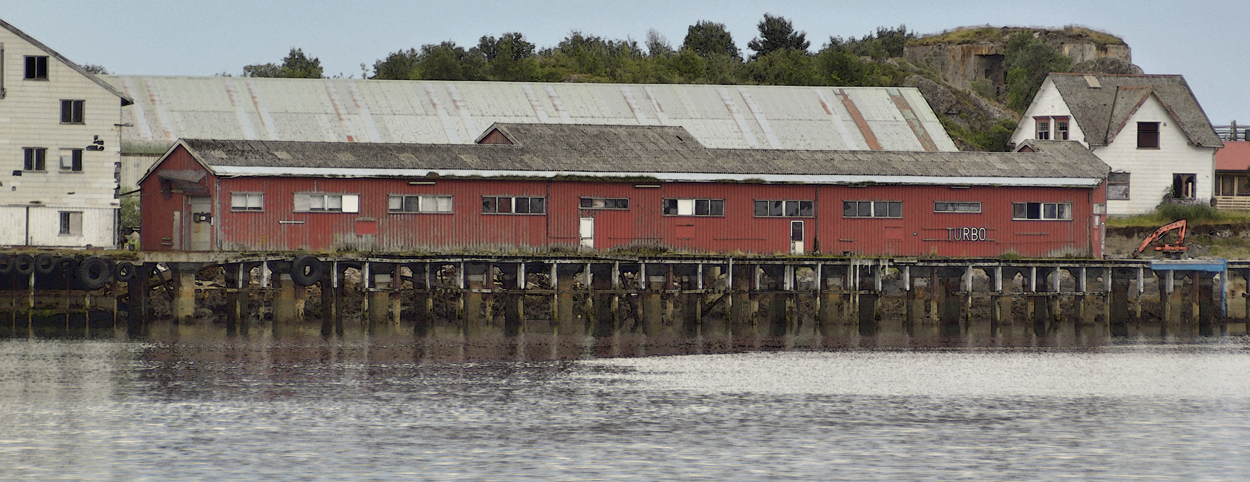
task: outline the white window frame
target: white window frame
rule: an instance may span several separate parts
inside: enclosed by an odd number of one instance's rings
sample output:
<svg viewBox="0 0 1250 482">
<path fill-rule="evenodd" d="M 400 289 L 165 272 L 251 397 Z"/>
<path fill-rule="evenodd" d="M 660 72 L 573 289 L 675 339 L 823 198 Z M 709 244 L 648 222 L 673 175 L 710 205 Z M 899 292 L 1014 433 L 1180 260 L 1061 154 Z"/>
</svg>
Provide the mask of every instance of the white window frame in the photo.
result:
<svg viewBox="0 0 1250 482">
<path fill-rule="evenodd" d="M 331 213 L 359 213 L 359 194 L 314 192 L 294 193 L 294 212 Z"/>
<path fill-rule="evenodd" d="M 264 192 L 231 192 L 231 212 L 263 212 L 264 208 Z"/>
<path fill-rule="evenodd" d="M 453 213 L 453 196 L 449 195 L 415 195 L 393 194 L 388 197 L 388 212 L 393 214 L 412 213 L 443 214 L 449 214 Z M 410 201 L 415 203 L 416 210 L 406 209 L 412 205 Z"/>
</svg>

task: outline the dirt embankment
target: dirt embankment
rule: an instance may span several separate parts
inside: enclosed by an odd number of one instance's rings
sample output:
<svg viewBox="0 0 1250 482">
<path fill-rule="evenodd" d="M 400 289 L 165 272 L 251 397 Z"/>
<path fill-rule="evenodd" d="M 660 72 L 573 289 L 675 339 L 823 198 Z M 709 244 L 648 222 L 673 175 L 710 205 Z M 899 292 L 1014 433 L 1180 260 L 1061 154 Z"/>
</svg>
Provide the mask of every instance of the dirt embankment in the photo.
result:
<svg viewBox="0 0 1250 482">
<path fill-rule="evenodd" d="M 1230 223 L 1190 224 L 1187 228 L 1185 244 L 1189 249 L 1188 256 L 1196 258 L 1205 257 L 1239 259 L 1250 259 L 1250 221 Z M 1110 258 L 1122 258 L 1129 257 L 1134 249 L 1148 236 L 1156 230 L 1158 226 L 1129 226 L 1127 227 L 1108 227 L 1106 234 L 1106 256 Z M 1163 243 L 1175 244 L 1179 235 L 1173 230 L 1153 245 L 1157 246 Z M 1148 253 L 1143 256 L 1158 256 L 1153 253 Z"/>
</svg>

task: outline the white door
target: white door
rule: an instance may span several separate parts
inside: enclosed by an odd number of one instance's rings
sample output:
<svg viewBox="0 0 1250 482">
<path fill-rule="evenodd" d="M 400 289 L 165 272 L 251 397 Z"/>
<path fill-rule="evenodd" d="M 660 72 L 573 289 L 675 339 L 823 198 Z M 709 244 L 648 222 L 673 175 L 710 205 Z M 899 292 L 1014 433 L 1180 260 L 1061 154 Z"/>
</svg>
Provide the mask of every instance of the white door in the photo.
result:
<svg viewBox="0 0 1250 482">
<path fill-rule="evenodd" d="M 594 217 L 584 217 L 580 219 L 579 229 L 580 245 L 587 248 L 594 248 Z"/>
<path fill-rule="evenodd" d="M 194 251 L 206 251 L 210 250 L 211 244 L 211 231 L 213 223 L 211 208 L 210 198 L 206 196 L 189 197 L 190 213 L 190 243 L 189 250 Z"/>
<path fill-rule="evenodd" d="M 790 237 L 791 247 L 790 254 L 804 254 L 804 221 L 799 221 L 791 221 Z"/>
</svg>

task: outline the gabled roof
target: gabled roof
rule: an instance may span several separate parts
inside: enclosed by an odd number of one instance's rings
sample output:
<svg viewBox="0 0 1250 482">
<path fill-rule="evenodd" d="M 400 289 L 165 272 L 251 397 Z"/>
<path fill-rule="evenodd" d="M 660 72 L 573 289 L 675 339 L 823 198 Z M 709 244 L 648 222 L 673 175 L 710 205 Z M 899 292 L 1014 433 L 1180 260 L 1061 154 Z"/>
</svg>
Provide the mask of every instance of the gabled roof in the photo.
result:
<svg viewBox="0 0 1250 482">
<path fill-rule="evenodd" d="M 1061 73 L 1051 73 L 1049 76 L 1086 136 L 1086 142 L 1093 146 L 1104 146 L 1110 143 L 1144 102 L 1152 96 L 1162 103 L 1178 126 L 1183 130 L 1192 145 L 1217 149 L 1222 143 L 1194 95 L 1181 75 L 1128 75 Z"/>
<path fill-rule="evenodd" d="M 515 136 L 516 144 L 401 144 L 181 139 L 172 151 L 181 146 L 216 176 L 307 177 L 547 177 L 650 178 L 673 181 L 752 181 L 831 184 L 835 183 L 1072 185 L 1098 186 L 1110 168 L 1077 142 L 1043 141 L 1044 147 L 1033 153 L 773 150 L 757 149 L 706 149 L 681 127 L 497 124 L 493 126 Z M 148 174 L 159 168 L 159 161 Z"/>
<path fill-rule="evenodd" d="M 160 154 L 180 138 L 215 138 L 295 141 L 472 144 L 492 123 L 633 125 L 683 127 L 712 148 L 804 149 L 831 150 L 958 151 L 921 93 L 916 88 L 724 85 L 429 81 L 212 77 L 106 76 L 107 80 L 137 100 L 123 112 L 122 152 Z"/>
<path fill-rule="evenodd" d="M 108 91 L 121 99 L 122 105 L 129 105 L 135 102 L 131 98 L 104 80 L 89 72 L 52 49 L 8 23 L 0 19 L 0 27 L 6 29 L 45 52 L 50 56 L 59 60 L 67 65 L 80 74 L 88 78 Z"/>
<path fill-rule="evenodd" d="M 1225 171 L 1245 171 L 1250 169 L 1250 141 L 1224 141 L 1224 147 L 1215 153 L 1216 170 Z"/>
</svg>

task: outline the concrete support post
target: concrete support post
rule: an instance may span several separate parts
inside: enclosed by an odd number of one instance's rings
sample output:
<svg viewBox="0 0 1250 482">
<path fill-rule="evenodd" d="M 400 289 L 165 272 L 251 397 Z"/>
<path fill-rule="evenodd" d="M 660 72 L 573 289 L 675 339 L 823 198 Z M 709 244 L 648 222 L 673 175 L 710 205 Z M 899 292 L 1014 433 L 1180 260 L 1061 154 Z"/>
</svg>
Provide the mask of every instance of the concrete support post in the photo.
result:
<svg viewBox="0 0 1250 482">
<path fill-rule="evenodd" d="M 172 310 L 175 323 L 184 324 L 189 322 L 194 317 L 195 309 L 195 279 L 197 270 L 190 266 L 185 266 L 181 264 L 173 264 L 171 272 L 174 282 L 174 296 Z"/>
<path fill-rule="evenodd" d="M 296 286 L 288 273 L 283 272 L 276 276 L 278 292 L 273 303 L 273 321 L 275 325 L 293 325 L 297 324 L 299 320 L 296 311 L 295 294 Z"/>
</svg>

